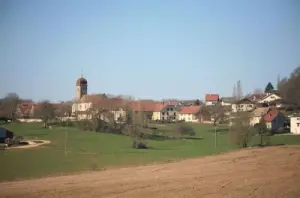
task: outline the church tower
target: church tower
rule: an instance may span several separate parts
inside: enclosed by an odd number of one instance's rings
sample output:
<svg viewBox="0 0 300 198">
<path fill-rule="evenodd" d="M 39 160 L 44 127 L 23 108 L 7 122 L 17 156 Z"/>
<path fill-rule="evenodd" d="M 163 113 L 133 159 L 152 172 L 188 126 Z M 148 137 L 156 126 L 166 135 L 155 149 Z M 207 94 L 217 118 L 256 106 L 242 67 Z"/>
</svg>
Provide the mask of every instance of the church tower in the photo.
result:
<svg viewBox="0 0 300 198">
<path fill-rule="evenodd" d="M 79 100 L 83 97 L 81 96 L 87 95 L 87 89 L 88 83 L 87 85 L 87 80 L 81 76 L 81 78 L 77 79 L 76 84 L 76 100 Z"/>
</svg>

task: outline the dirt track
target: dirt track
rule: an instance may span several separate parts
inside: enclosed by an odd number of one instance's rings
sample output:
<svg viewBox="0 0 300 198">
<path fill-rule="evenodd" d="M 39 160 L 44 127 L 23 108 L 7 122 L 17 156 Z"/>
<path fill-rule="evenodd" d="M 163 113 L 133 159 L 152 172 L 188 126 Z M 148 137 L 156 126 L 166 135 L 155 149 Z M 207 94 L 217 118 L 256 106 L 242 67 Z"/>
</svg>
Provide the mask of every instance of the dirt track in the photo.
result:
<svg viewBox="0 0 300 198">
<path fill-rule="evenodd" d="M 276 147 L 247 149 L 217 156 L 211 156 L 197 159 L 193 159 L 167 164 L 125 168 L 108 170 L 100 172 L 86 173 L 76 175 L 44 178 L 40 179 L 14 182 L 0 183 L 0 187 L 1 191 L 0 196 L 9 197 L 46 197 L 50 198 L 61 197 L 126 197 L 130 198 L 141 197 L 185 197 L 235 197 L 239 198 L 244 197 L 268 197 L 272 198 L 295 197 L 300 197 L 300 147 L 283 147 Z"/>
</svg>

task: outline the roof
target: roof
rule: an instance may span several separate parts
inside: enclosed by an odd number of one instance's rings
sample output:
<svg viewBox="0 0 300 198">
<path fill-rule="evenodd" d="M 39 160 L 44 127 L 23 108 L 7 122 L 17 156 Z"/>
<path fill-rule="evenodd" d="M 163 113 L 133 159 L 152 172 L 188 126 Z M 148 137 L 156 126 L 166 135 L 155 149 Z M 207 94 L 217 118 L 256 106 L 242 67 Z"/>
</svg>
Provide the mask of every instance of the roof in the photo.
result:
<svg viewBox="0 0 300 198">
<path fill-rule="evenodd" d="M 255 94 L 250 94 L 249 96 L 245 97 L 250 100 L 255 101 L 259 100 L 266 96 L 266 94 L 264 93 L 259 93 Z"/>
<path fill-rule="evenodd" d="M 273 95 L 275 95 L 279 97 L 281 96 L 277 93 L 271 93 L 269 94 L 265 94 L 264 97 L 261 98 L 261 100 L 263 100 Z"/>
<path fill-rule="evenodd" d="M 254 104 L 254 102 L 249 99 L 245 98 L 243 99 L 242 99 L 238 101 L 235 102 L 235 104 Z"/>
<path fill-rule="evenodd" d="M 222 96 L 221 101 L 229 103 L 232 102 L 234 102 L 234 98 L 232 97 L 223 97 Z"/>
<path fill-rule="evenodd" d="M 256 108 L 252 113 L 253 116 L 258 117 L 265 116 L 263 115 L 267 114 L 270 109 L 271 108 L 265 107 L 259 107 L 261 108 Z"/>
<path fill-rule="evenodd" d="M 275 109 L 270 110 L 265 116 L 264 114 L 263 120 L 264 118 L 265 122 L 271 122 L 276 118 L 279 113 L 279 111 Z"/>
<path fill-rule="evenodd" d="M 180 111 L 179 113 L 182 114 L 195 114 L 199 112 L 201 108 L 201 106 L 184 106 Z"/>
<path fill-rule="evenodd" d="M 91 94 L 89 95 L 83 95 L 81 99 L 80 98 L 79 102 L 84 103 L 95 103 L 93 104 L 103 102 L 105 98 L 104 94 Z"/>
<path fill-rule="evenodd" d="M 134 101 L 133 103 L 132 101 L 130 106 L 133 110 L 140 111 L 138 110 L 146 111 L 150 111 L 157 112 L 162 110 L 166 105 L 162 103 L 158 102 L 148 102 L 138 101 Z"/>
<path fill-rule="evenodd" d="M 81 77 L 82 78 L 77 79 L 76 84 L 76 86 L 85 85 L 87 85 L 87 80 L 85 78 Z"/>
<path fill-rule="evenodd" d="M 219 94 L 206 94 L 205 99 L 205 101 L 218 101 L 219 99 Z"/>
</svg>

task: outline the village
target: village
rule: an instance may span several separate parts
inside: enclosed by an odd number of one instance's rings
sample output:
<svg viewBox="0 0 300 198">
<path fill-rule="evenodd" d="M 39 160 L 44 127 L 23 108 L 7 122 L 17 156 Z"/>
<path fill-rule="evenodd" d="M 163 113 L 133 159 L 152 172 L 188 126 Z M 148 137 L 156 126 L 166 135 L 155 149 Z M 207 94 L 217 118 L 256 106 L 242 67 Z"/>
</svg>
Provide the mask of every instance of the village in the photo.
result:
<svg viewBox="0 0 300 198">
<path fill-rule="evenodd" d="M 231 124 L 233 119 L 240 113 L 246 113 L 250 126 L 254 126 L 259 123 L 262 118 L 265 122 L 268 129 L 278 133 L 289 132 L 295 134 L 300 134 L 300 118 L 298 112 L 299 107 L 295 103 L 287 101 L 281 97 L 278 90 L 274 90 L 272 83 L 267 84 L 266 92 L 249 94 L 245 97 L 239 96 L 238 100 L 237 96 L 229 97 L 223 97 L 218 94 L 206 94 L 203 102 L 198 99 L 181 101 L 179 100 L 167 100 L 163 101 L 126 99 L 119 97 L 108 97 L 104 94 L 88 94 L 88 83 L 86 79 L 82 77 L 76 81 L 76 99 L 70 103 L 49 103 L 55 111 L 56 118 L 63 120 L 88 120 L 92 119 L 95 110 L 102 108 L 108 109 L 113 115 L 115 121 L 120 121 L 125 119 L 127 107 L 136 112 L 147 112 L 147 119 L 151 122 L 168 123 L 181 121 L 186 122 L 213 124 L 221 122 Z M 38 109 L 42 103 L 19 103 L 16 110 L 16 115 L 19 121 L 24 122 L 42 122 L 42 119 L 37 116 Z M 215 120 L 215 115 L 210 111 L 216 111 L 223 114 L 220 120 Z"/>
</svg>

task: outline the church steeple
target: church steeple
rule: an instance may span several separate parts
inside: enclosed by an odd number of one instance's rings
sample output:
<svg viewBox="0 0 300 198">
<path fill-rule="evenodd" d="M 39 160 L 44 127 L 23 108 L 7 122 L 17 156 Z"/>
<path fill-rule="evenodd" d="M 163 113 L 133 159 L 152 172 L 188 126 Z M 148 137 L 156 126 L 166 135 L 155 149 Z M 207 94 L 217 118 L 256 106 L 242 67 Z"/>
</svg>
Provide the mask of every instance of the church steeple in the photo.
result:
<svg viewBox="0 0 300 198">
<path fill-rule="evenodd" d="M 77 78 L 76 85 L 76 100 L 80 100 L 83 95 L 87 95 L 87 89 L 88 83 L 86 79 L 84 77 L 83 79 L 83 74 L 81 71 L 81 76 L 78 80 Z"/>
</svg>

